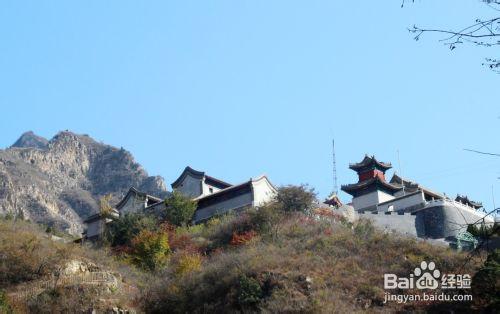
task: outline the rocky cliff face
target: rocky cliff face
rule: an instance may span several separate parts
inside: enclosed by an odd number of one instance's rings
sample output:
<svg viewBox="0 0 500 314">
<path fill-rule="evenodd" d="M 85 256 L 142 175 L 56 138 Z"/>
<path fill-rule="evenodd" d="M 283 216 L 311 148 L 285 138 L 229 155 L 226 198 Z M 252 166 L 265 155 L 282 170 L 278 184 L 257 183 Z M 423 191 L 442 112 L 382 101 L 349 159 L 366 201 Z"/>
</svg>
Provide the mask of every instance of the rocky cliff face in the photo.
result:
<svg viewBox="0 0 500 314">
<path fill-rule="evenodd" d="M 116 201 L 133 186 L 155 196 L 164 197 L 168 193 L 162 177 L 150 177 L 126 150 L 99 143 L 87 136 L 66 131 L 59 133 L 49 141 L 30 132 L 25 133 L 12 147 L 0 151 L 0 214 L 10 214 L 61 228 L 73 234 L 79 234 L 83 230 L 82 219 L 98 211 L 98 199 L 106 194 L 111 193 Z"/>
</svg>

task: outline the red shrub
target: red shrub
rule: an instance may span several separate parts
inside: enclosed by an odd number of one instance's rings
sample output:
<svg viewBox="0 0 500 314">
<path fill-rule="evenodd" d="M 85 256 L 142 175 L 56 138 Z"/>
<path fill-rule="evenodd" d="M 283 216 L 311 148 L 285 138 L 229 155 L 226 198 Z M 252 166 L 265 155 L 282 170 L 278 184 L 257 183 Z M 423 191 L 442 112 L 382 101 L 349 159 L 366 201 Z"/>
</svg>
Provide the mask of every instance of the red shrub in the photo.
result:
<svg viewBox="0 0 500 314">
<path fill-rule="evenodd" d="M 184 235 L 178 235 L 174 233 L 174 234 L 169 235 L 169 240 L 171 249 L 174 251 L 182 250 L 188 252 L 194 253 L 198 253 L 201 249 L 193 242 L 191 237 L 187 235 L 183 234 Z"/>
<path fill-rule="evenodd" d="M 242 233 L 237 234 L 239 233 L 234 232 L 231 239 L 230 244 L 234 246 L 244 245 L 245 244 L 252 240 L 257 234 L 254 230 L 250 230 Z"/>
<path fill-rule="evenodd" d="M 178 234 L 176 231 L 176 227 L 167 222 L 162 224 L 160 228 L 168 235 L 168 239 L 171 251 L 180 251 L 180 250 L 193 253 L 200 253 L 200 248 L 195 244 L 190 236 L 186 234 Z"/>
</svg>

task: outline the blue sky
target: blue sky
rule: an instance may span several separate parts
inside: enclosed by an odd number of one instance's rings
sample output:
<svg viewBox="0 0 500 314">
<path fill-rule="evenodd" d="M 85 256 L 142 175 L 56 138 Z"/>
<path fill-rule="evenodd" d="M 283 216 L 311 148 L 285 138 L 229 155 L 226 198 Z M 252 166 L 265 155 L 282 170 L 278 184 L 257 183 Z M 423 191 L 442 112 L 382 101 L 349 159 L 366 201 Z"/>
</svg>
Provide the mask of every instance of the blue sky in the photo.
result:
<svg viewBox="0 0 500 314">
<path fill-rule="evenodd" d="M 478 1 L 423 1 L 400 8 L 401 1 L 183 1 L 3 1 L 0 7 L 0 147 L 8 147 L 25 131 L 30 130 L 48 138 L 65 129 L 88 134 L 100 141 L 127 148 L 152 175 L 161 174 L 170 184 L 187 164 L 234 184 L 265 172 L 277 185 L 309 183 L 324 197 L 332 190 L 331 139 L 336 139 L 339 183 L 346 184 L 357 180 L 347 164 L 363 159 L 365 152 L 397 166 L 397 153 L 399 149 L 403 175 L 450 195 L 466 193 L 492 207 L 492 187 L 500 204 L 500 159 L 464 152 L 463 147 L 499 152 L 500 107 L 498 103 L 499 76 L 480 66 L 486 56 L 495 56 L 493 48 L 460 47 L 452 52 L 436 40 L 440 38 L 430 34 L 416 43 L 406 29 L 414 24 L 446 28 L 463 26 L 479 17 L 495 14 Z"/>
</svg>

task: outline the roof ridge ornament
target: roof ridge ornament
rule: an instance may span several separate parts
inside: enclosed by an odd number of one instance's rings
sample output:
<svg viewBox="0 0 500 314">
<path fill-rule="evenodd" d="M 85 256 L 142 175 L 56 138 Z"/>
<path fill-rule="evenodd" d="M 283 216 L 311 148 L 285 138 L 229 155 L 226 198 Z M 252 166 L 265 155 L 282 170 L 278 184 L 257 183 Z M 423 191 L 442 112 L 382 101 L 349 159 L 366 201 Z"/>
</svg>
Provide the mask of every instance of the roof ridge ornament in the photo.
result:
<svg viewBox="0 0 500 314">
<path fill-rule="evenodd" d="M 392 168 L 392 164 L 383 162 L 377 160 L 377 159 L 374 154 L 371 157 L 366 154 L 362 161 L 357 163 L 351 163 L 349 164 L 349 168 L 353 170 L 358 172 L 372 168 L 376 168 L 384 172 Z"/>
</svg>

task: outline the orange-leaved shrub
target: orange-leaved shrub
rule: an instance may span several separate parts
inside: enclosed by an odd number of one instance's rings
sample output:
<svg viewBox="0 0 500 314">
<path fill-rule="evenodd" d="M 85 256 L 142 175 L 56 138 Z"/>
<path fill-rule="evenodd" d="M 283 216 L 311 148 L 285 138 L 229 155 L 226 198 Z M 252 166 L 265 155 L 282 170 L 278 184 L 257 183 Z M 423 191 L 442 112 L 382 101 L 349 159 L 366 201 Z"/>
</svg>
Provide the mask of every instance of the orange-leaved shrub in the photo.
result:
<svg viewBox="0 0 500 314">
<path fill-rule="evenodd" d="M 251 230 L 240 233 L 233 232 L 233 234 L 230 243 L 231 245 L 236 246 L 244 245 L 250 242 L 257 234 L 254 230 Z"/>
<path fill-rule="evenodd" d="M 160 227 L 161 231 L 162 230 L 168 235 L 168 239 L 170 248 L 173 252 L 177 251 L 181 251 L 195 253 L 199 253 L 201 249 L 198 244 L 193 241 L 192 235 L 184 232 L 178 232 L 182 229 L 168 223 L 163 223 Z"/>
</svg>

